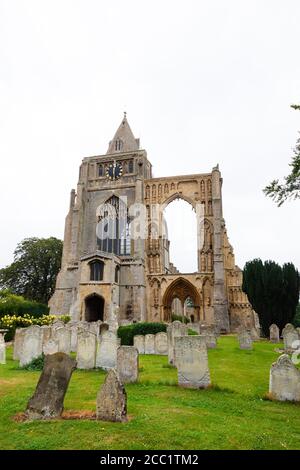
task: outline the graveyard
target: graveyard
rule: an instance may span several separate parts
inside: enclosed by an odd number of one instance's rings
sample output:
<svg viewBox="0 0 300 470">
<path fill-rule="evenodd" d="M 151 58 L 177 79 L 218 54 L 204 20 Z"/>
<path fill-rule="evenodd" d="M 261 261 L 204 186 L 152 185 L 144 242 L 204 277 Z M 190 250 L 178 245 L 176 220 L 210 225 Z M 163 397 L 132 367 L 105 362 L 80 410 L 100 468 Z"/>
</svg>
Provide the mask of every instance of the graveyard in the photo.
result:
<svg viewBox="0 0 300 470">
<path fill-rule="evenodd" d="M 207 348 L 210 379 L 210 385 L 205 389 L 180 387 L 176 368 L 169 364 L 168 356 L 156 354 L 139 354 L 138 378 L 136 383 L 125 383 L 128 418 L 126 422 L 111 422 L 96 419 L 96 398 L 108 372 L 100 368 L 74 370 L 64 400 L 64 411 L 60 418 L 49 420 L 24 420 L 22 415 L 35 390 L 42 371 L 31 371 L 20 368 L 18 360 L 13 360 L 13 347 L 6 348 L 6 364 L 0 364 L 0 449 L 128 449 L 258 449 L 297 449 L 300 445 L 300 411 L 298 403 L 277 401 L 268 396 L 270 367 L 280 356 L 279 350 L 284 348 L 284 344 L 262 339 L 254 342 L 252 349 L 241 349 L 237 336 L 232 334 L 219 337 L 215 348 Z M 71 359 L 77 358 L 73 351 Z"/>
</svg>

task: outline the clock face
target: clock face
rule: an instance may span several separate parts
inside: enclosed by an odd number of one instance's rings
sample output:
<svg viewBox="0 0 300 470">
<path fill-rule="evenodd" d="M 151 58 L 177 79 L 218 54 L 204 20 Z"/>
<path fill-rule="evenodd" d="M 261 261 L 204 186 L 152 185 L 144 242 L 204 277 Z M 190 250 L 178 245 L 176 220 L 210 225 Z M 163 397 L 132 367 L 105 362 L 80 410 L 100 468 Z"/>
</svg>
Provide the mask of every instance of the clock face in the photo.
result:
<svg viewBox="0 0 300 470">
<path fill-rule="evenodd" d="M 107 178 L 111 180 L 115 180 L 119 179 L 122 175 L 123 170 L 122 165 L 121 163 L 115 163 L 117 162 L 110 164 L 108 168 L 106 170 L 106 174 Z"/>
</svg>

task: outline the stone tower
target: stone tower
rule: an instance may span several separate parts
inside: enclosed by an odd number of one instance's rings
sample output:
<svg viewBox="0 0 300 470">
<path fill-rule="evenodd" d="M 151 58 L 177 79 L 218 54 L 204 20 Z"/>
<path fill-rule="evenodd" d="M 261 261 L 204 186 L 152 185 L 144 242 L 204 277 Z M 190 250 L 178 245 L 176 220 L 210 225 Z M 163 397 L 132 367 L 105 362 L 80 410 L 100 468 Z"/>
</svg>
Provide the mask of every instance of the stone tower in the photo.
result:
<svg viewBox="0 0 300 470">
<path fill-rule="evenodd" d="M 171 321 L 174 301 L 189 315 L 190 322 L 199 322 L 216 325 L 219 331 L 227 332 L 241 325 L 250 328 L 254 326 L 254 312 L 241 288 L 242 272 L 235 264 L 233 250 L 228 240 L 222 209 L 222 179 L 218 166 L 206 173 L 158 178 L 152 178 L 152 168 L 145 150 L 140 149 L 139 139 L 134 138 L 125 113 L 119 128 L 109 144 L 107 154 L 84 158 L 81 164 L 77 191 L 71 190 L 69 213 L 66 218 L 63 255 L 61 270 L 57 278 L 56 290 L 49 304 L 51 314 L 69 314 L 75 320 L 118 322 L 118 324 L 143 321 Z M 197 273 L 179 273 L 169 259 L 169 243 L 163 215 L 164 208 L 176 198 L 181 198 L 190 203 L 196 214 L 198 232 Z M 188 299 L 188 309 L 184 308 Z"/>
</svg>

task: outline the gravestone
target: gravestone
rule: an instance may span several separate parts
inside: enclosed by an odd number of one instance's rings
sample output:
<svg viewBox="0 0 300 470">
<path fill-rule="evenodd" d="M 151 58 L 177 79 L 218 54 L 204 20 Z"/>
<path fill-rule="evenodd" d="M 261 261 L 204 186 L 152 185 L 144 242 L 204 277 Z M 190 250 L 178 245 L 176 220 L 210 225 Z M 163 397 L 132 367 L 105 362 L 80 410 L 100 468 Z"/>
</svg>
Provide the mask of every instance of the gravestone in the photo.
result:
<svg viewBox="0 0 300 470">
<path fill-rule="evenodd" d="M 50 340 L 51 336 L 51 326 L 47 325 L 43 325 L 42 327 L 41 325 L 41 329 L 42 341 L 43 345 Z"/>
<path fill-rule="evenodd" d="M 151 334 L 147 334 L 146 336 L 145 334 L 145 354 L 155 354 L 155 335 Z"/>
<path fill-rule="evenodd" d="M 256 328 L 255 327 L 251 327 L 249 331 L 252 341 L 258 341 L 260 338 L 259 334 Z"/>
<path fill-rule="evenodd" d="M 293 325 L 291 324 L 287 324 L 283 330 L 282 335 L 283 335 L 284 347 L 285 351 L 287 352 L 295 350 L 299 347 L 299 335 L 297 331 Z"/>
<path fill-rule="evenodd" d="M 132 383 L 137 382 L 138 378 L 139 359 L 138 358 L 139 354 L 137 349 L 133 346 L 120 346 L 117 350 L 117 372 L 120 380 L 122 384 L 128 383 Z"/>
<path fill-rule="evenodd" d="M 52 339 L 50 339 L 44 344 L 43 345 L 43 351 L 44 355 L 50 355 L 59 352 L 58 342 Z"/>
<path fill-rule="evenodd" d="M 4 336 L 1 332 L 0 334 L 0 364 L 6 364 L 6 349 Z"/>
<path fill-rule="evenodd" d="M 300 401 L 300 370 L 295 366 L 290 358 L 287 354 L 282 354 L 275 363 L 272 364 L 270 371 L 269 392 L 271 396 L 277 400 L 282 401 Z"/>
<path fill-rule="evenodd" d="M 117 349 L 120 344 L 120 340 L 117 337 L 115 333 L 109 331 L 105 331 L 100 337 L 98 342 L 96 363 L 96 367 L 98 367 L 107 370 L 116 367 L 117 355 Z"/>
<path fill-rule="evenodd" d="M 15 360 L 19 360 L 22 348 L 23 342 L 26 332 L 27 328 L 18 328 L 15 333 L 13 351 L 13 359 Z"/>
<path fill-rule="evenodd" d="M 168 358 L 169 364 L 171 364 L 175 365 L 175 338 L 178 337 L 187 335 L 188 331 L 186 325 L 178 321 L 173 321 L 167 328 L 168 352 Z"/>
<path fill-rule="evenodd" d="M 52 331 L 52 339 L 55 340 L 58 344 L 58 351 L 66 354 L 70 354 L 71 346 L 71 330 L 65 327 L 59 327 Z"/>
<path fill-rule="evenodd" d="M 114 422 L 123 422 L 127 421 L 127 397 L 125 389 L 120 380 L 115 370 L 113 369 L 108 372 L 105 381 L 97 395 L 97 401 L 96 414 L 97 420 L 109 421 Z"/>
<path fill-rule="evenodd" d="M 77 342 L 78 326 L 79 322 L 75 321 L 70 321 L 66 326 L 66 327 L 70 332 L 71 339 L 70 340 L 70 351 L 72 352 L 76 352 L 77 350 Z"/>
<path fill-rule="evenodd" d="M 61 320 L 58 319 L 54 320 L 54 321 L 51 326 L 52 330 L 56 329 L 57 328 L 61 328 L 65 326 L 65 323 Z"/>
<path fill-rule="evenodd" d="M 208 361 L 206 342 L 205 336 L 200 335 L 188 336 L 175 337 L 175 361 L 178 373 L 178 385 L 182 387 L 197 388 L 207 388 L 210 384 L 210 375 Z"/>
<path fill-rule="evenodd" d="M 67 355 L 59 352 L 55 354 L 46 356 L 44 367 L 33 396 L 29 401 L 26 410 L 26 414 L 29 419 L 47 419 L 60 417 L 62 413 L 64 399 L 72 373 L 76 366 L 76 361 L 72 359 Z"/>
<path fill-rule="evenodd" d="M 134 337 L 134 347 L 136 347 L 140 355 L 141 354 L 145 354 L 145 336 L 143 335 L 137 335 L 135 336 Z"/>
<path fill-rule="evenodd" d="M 28 364 L 34 359 L 42 355 L 42 334 L 41 329 L 38 325 L 33 325 L 26 329 L 23 340 L 20 355 L 20 364 L 19 362 L 20 367 L 26 366 Z"/>
<path fill-rule="evenodd" d="M 239 345 L 240 349 L 245 350 L 252 350 L 253 348 L 253 342 L 251 336 L 249 332 L 245 330 L 238 332 L 238 337 Z"/>
<path fill-rule="evenodd" d="M 160 332 L 155 335 L 155 354 L 162 355 L 168 355 L 168 343 L 167 334 L 164 332 Z"/>
<path fill-rule="evenodd" d="M 278 343 L 280 342 L 279 329 L 277 325 L 276 324 L 272 324 L 269 329 L 270 333 L 270 342 L 274 343 Z"/>
<path fill-rule="evenodd" d="M 206 345 L 208 349 L 213 349 L 217 347 L 217 339 L 215 335 L 213 334 L 206 334 L 202 336 L 204 336 L 206 341 Z"/>
<path fill-rule="evenodd" d="M 86 330 L 80 330 L 78 334 L 77 351 L 76 359 L 77 361 L 77 369 L 91 369 L 95 368 L 96 362 L 96 352 L 97 342 L 96 335 Z"/>
</svg>

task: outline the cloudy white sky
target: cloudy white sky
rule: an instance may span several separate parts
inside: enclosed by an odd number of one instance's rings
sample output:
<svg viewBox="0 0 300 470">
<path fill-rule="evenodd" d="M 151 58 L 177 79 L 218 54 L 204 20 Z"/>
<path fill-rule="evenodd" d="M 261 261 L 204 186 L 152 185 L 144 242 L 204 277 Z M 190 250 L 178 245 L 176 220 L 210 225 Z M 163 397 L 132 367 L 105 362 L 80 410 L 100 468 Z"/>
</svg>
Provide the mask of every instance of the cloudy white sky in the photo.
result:
<svg viewBox="0 0 300 470">
<path fill-rule="evenodd" d="M 76 186 L 81 159 L 86 156 L 105 153 L 109 141 L 120 123 L 123 111 L 127 111 L 130 124 L 153 164 L 155 176 L 209 172 L 218 162 L 223 176 L 223 207 L 229 235 L 235 250 L 237 263 L 241 266 L 251 258 L 273 259 L 279 262 L 292 261 L 300 268 L 300 202 L 290 202 L 279 208 L 262 194 L 262 188 L 272 179 L 286 175 L 300 124 L 300 113 L 290 109 L 290 103 L 300 103 L 300 5 L 299 0 L 150 0 L 0 0 L 0 190 L 1 222 L 0 267 L 11 262 L 16 244 L 26 236 L 63 237 L 64 220 L 68 207 L 70 189 Z M 174 203 L 175 220 L 170 231 L 179 237 L 188 235 L 190 231 L 189 213 L 183 224 Z M 195 251 L 175 251 L 174 263 L 188 271 L 195 258 Z M 192 246 L 188 238 L 185 245 Z"/>
</svg>

